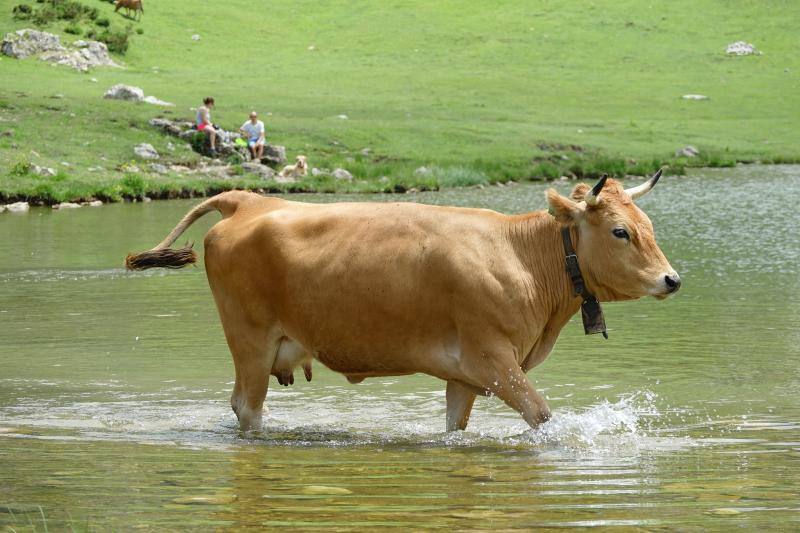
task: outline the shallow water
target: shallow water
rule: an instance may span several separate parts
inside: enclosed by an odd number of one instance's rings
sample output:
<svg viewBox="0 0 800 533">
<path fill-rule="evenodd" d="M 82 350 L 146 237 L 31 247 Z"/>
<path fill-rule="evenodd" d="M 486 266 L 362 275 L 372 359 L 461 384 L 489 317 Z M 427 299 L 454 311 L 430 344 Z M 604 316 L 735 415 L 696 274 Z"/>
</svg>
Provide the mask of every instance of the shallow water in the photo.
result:
<svg viewBox="0 0 800 533">
<path fill-rule="evenodd" d="M 240 435 L 228 403 L 234 372 L 202 268 L 171 272 L 125 273 L 120 266 L 125 253 L 156 244 L 195 201 L 158 202 L 0 215 L 0 522 L 17 530 L 235 528 L 289 525 L 357 529 L 372 527 L 485 529 L 586 526 L 705 529 L 800 527 L 800 298 L 798 212 L 793 202 L 800 196 L 800 167 L 746 167 L 663 179 L 654 193 L 639 202 L 654 221 L 660 244 L 685 283 L 675 298 L 605 305 L 611 339 L 584 336 L 578 320 L 567 325 L 551 357 L 528 376 L 548 397 L 555 417 L 535 432 L 497 399 L 477 399 L 468 432 L 444 434 L 444 384 L 426 376 L 374 379 L 355 386 L 315 363 L 314 381 L 283 388 L 272 380 L 263 434 Z M 377 201 L 410 200 L 520 212 L 544 207 L 543 184 L 370 198 Z M 201 242 L 203 233 L 219 218 L 209 214 L 185 238 Z M 334 201 L 342 197 L 310 195 L 306 201 Z"/>
</svg>

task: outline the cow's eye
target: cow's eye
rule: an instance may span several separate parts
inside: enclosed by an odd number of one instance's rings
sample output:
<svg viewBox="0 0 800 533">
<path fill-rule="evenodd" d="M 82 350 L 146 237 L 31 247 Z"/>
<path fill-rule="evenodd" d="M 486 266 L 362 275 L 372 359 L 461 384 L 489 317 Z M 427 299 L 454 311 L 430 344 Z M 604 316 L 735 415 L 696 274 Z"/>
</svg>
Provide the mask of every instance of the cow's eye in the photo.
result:
<svg viewBox="0 0 800 533">
<path fill-rule="evenodd" d="M 623 228 L 616 228 L 612 230 L 613 235 L 618 238 L 623 239 L 630 240 L 630 237 L 627 231 Z"/>
</svg>

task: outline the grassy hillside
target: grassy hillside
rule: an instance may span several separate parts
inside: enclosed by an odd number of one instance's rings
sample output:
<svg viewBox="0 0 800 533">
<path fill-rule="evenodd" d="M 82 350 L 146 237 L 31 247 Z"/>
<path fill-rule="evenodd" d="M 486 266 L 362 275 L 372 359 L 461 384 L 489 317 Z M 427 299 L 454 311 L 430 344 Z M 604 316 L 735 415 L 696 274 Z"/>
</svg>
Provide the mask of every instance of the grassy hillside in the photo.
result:
<svg viewBox="0 0 800 533">
<path fill-rule="evenodd" d="M 237 128 L 252 108 L 260 112 L 273 142 L 285 145 L 290 156 L 306 154 L 312 167 L 347 167 L 358 179 L 352 184 L 308 180 L 302 188 L 385 189 L 396 183 L 432 187 L 498 180 L 553 177 L 570 170 L 578 174 L 643 172 L 672 158 L 676 149 L 692 143 L 705 157 L 690 164 L 728 164 L 737 160 L 799 160 L 800 56 L 797 52 L 795 22 L 800 19 L 800 4 L 784 1 L 677 1 L 662 3 L 621 0 L 613 2 L 509 1 L 498 4 L 477 1 L 405 2 L 244 0 L 147 2 L 141 22 L 131 24 L 101 0 L 80 0 L 98 9 L 119 29 L 128 24 L 143 31 L 131 36 L 124 69 L 98 69 L 86 74 L 34 60 L 0 59 L 0 130 L 14 129 L 14 137 L 0 137 L 0 197 L 39 196 L 53 200 L 147 192 L 265 185 L 244 175 L 234 180 L 124 173 L 118 166 L 133 159 L 132 145 L 148 141 L 174 161 L 195 162 L 198 157 L 188 150 L 164 151 L 167 140 L 146 124 L 163 110 L 151 105 L 102 100 L 105 89 L 118 82 L 142 87 L 145 93 L 177 104 L 168 117 L 190 117 L 203 96 L 212 95 L 218 100 L 213 120 L 227 128 Z M 726 57 L 724 47 L 737 39 L 755 43 L 763 56 Z M 13 0 L 0 6 L 1 33 L 33 25 L 12 19 Z M 25 176 L 28 162 L 60 169 L 56 179 Z M 67 43 L 76 37 L 63 34 L 64 22 L 42 28 L 59 33 Z M 436 168 L 433 175 L 413 177 L 413 170 L 420 165 Z M 705 94 L 709 101 L 686 101 L 679 97 L 687 93 Z"/>
</svg>

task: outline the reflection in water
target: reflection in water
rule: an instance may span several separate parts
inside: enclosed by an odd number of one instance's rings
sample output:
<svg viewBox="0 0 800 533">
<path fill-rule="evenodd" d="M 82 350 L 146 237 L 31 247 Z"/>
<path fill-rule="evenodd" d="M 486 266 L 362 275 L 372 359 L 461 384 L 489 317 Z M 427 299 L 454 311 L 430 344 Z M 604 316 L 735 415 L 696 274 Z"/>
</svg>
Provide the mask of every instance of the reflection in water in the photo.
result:
<svg viewBox="0 0 800 533">
<path fill-rule="evenodd" d="M 582 526 L 788 529 L 800 519 L 797 467 L 800 460 L 799 283 L 800 236 L 792 230 L 799 221 L 787 201 L 800 193 L 798 167 L 743 168 L 668 179 L 640 203 L 653 220 L 661 246 L 685 281 L 681 293 L 663 303 L 650 300 L 605 306 L 612 339 L 584 338 L 578 321 L 567 326 L 551 358 L 529 375 L 554 408 L 554 419 L 533 432 L 497 399 L 478 399 L 468 432 L 445 434 L 443 384 L 425 376 L 373 379 L 356 386 L 318 367 L 313 382 L 283 388 L 272 382 L 264 432 L 239 434 L 228 400 L 234 374 L 202 268 L 129 274 L 119 267 L 124 254 L 156 243 L 194 201 L 112 206 L 61 212 L 34 210 L 23 216 L 0 216 L 0 525 L 21 529 L 158 529 L 272 527 L 284 525 L 354 529 L 382 527 L 483 529 Z M 457 190 L 407 196 L 416 201 L 485 207 L 513 213 L 544 207 L 543 184 L 490 190 Z M 198 242 L 214 220 L 208 216 L 186 238 Z M 334 201 L 339 196 L 310 196 L 311 201 Z M 397 201 L 398 196 L 375 196 L 377 201 Z"/>
</svg>

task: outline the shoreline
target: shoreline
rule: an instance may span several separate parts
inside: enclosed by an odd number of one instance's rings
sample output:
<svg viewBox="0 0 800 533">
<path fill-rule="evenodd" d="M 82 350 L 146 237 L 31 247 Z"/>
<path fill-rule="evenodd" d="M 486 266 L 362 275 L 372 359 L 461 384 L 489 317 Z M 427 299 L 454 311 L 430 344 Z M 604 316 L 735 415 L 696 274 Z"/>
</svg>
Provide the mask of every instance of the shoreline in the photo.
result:
<svg viewBox="0 0 800 533">
<path fill-rule="evenodd" d="M 420 192 L 436 192 L 442 190 L 514 186 L 519 184 L 564 181 L 576 181 L 596 179 L 595 175 L 585 174 L 581 176 L 565 175 L 553 178 L 543 176 L 519 179 L 499 180 L 451 186 L 431 186 L 417 179 L 411 179 L 408 185 L 397 182 L 390 185 L 362 180 L 354 183 L 327 179 L 300 181 L 292 183 L 265 183 L 257 178 L 249 179 L 214 179 L 202 180 L 203 186 L 181 184 L 179 179 L 164 179 L 148 184 L 147 178 L 132 180 L 129 175 L 119 179 L 125 189 L 112 194 L 102 188 L 92 194 L 61 199 L 46 195 L 31 195 L 10 193 L 0 190 L 0 208 L 15 203 L 24 202 L 33 207 L 56 207 L 60 204 L 74 204 L 87 205 L 91 202 L 113 203 L 144 202 L 210 197 L 229 190 L 246 190 L 262 194 L 408 194 Z M 686 176 L 686 170 L 696 170 L 756 165 L 768 167 L 800 164 L 798 160 L 776 161 L 737 161 L 731 164 L 695 166 L 682 165 L 677 173 L 672 165 L 664 165 L 666 176 Z M 648 174 L 627 174 L 621 175 L 609 174 L 619 178 L 645 178 Z"/>
</svg>

